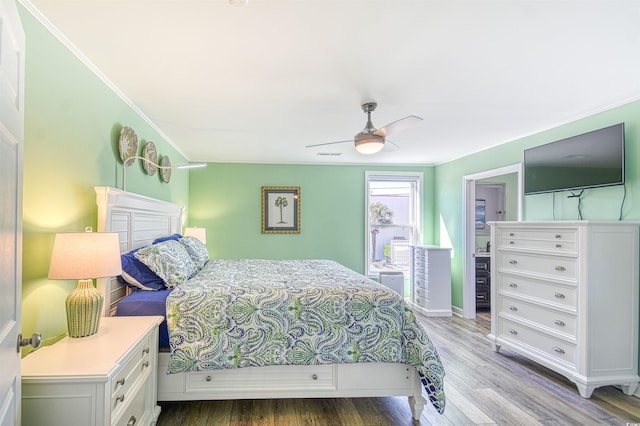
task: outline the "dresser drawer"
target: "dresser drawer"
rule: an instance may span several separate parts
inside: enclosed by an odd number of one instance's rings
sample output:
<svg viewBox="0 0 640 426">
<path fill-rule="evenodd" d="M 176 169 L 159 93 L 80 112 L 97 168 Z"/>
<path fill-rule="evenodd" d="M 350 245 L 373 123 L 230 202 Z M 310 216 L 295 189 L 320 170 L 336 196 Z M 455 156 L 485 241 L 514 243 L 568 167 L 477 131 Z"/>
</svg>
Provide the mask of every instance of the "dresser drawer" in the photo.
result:
<svg viewBox="0 0 640 426">
<path fill-rule="evenodd" d="M 505 248 L 516 248 L 541 250 L 563 253 L 577 253 L 577 242 L 573 241 L 547 240 L 529 240 L 509 238 L 500 241 L 500 247 Z"/>
<path fill-rule="evenodd" d="M 497 267 L 502 270 L 511 270 L 515 272 L 525 272 L 538 275 L 542 275 L 553 278 L 558 278 L 575 281 L 577 278 L 577 259 L 573 257 L 558 257 L 524 253 L 504 251 L 499 254 L 497 258 Z"/>
<path fill-rule="evenodd" d="M 575 369 L 577 364 L 576 359 L 576 344 L 565 341 L 554 337 L 541 331 L 520 324 L 498 316 L 497 322 L 498 337 L 507 340 L 520 343 L 529 347 L 535 352 L 542 352 L 552 358 L 556 362 L 560 362 L 566 366 Z"/>
<path fill-rule="evenodd" d="M 424 288 L 416 287 L 415 289 L 415 293 L 416 297 L 420 297 L 424 299 L 428 299 L 429 292 L 428 290 Z"/>
<path fill-rule="evenodd" d="M 114 374 L 111 386 L 111 395 L 114 396 L 122 393 L 126 391 L 145 368 L 149 367 L 149 354 L 152 349 L 150 346 L 151 340 L 149 336 L 138 345 L 132 349 L 131 354 Z"/>
<path fill-rule="evenodd" d="M 556 228 L 552 229 L 544 228 L 539 229 L 523 228 L 501 228 L 498 233 L 499 245 L 509 244 L 509 241 L 514 240 L 521 240 L 523 248 L 528 240 L 533 244 L 538 241 L 557 242 L 567 244 L 571 243 L 575 244 L 578 240 L 578 234 L 576 229 L 566 228 Z"/>
<path fill-rule="evenodd" d="M 497 290 L 500 294 L 509 295 L 513 295 L 518 297 L 537 300 L 562 307 L 573 311 L 577 311 L 577 299 L 578 289 L 576 285 L 555 283 L 521 276 L 501 273 L 497 275 Z"/>
<path fill-rule="evenodd" d="M 135 397 L 135 393 L 140 386 L 140 382 L 146 380 L 150 372 L 153 368 L 152 362 L 157 362 L 149 354 L 155 354 L 155 349 L 151 347 L 151 337 L 149 336 L 133 349 L 129 357 L 113 376 L 111 387 L 112 391 L 111 396 L 111 406 L 114 418 L 119 418 L 123 410 L 126 411 Z"/>
<path fill-rule="evenodd" d="M 422 297 L 416 296 L 414 301 L 418 306 L 426 308 L 428 307 L 428 300 Z"/>
<path fill-rule="evenodd" d="M 128 395 L 130 398 L 128 405 L 126 405 L 124 409 L 119 412 L 114 412 L 114 416 L 112 418 L 112 425 L 123 426 L 139 425 L 145 413 L 146 403 L 145 399 L 146 391 L 146 387 L 150 385 L 148 379 L 143 382 L 138 384 L 131 389 Z"/>
<path fill-rule="evenodd" d="M 576 338 L 576 315 L 563 312 L 542 306 L 530 303 L 520 300 L 503 296 L 497 296 L 497 309 L 501 314 L 511 316 L 534 323 L 541 327 L 561 333 L 565 334 L 569 337 Z"/>
</svg>

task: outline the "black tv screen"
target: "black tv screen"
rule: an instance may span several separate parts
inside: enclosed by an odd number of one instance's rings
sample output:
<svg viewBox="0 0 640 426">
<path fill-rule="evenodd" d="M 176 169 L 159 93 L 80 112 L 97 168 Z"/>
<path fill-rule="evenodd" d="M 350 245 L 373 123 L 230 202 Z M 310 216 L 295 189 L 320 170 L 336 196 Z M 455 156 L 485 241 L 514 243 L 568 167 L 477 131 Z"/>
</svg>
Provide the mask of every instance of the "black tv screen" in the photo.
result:
<svg viewBox="0 0 640 426">
<path fill-rule="evenodd" d="M 572 190 L 624 184 L 624 122 L 615 125 L 528 149 L 524 150 L 524 194 L 530 194 Z"/>
</svg>

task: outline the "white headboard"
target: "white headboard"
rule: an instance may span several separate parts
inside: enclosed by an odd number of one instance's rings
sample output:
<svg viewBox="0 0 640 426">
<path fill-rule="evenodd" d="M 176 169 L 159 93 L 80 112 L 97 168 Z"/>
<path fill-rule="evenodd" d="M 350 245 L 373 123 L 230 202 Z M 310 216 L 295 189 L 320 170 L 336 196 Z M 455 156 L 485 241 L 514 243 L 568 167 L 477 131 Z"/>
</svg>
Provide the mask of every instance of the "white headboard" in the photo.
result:
<svg viewBox="0 0 640 426">
<path fill-rule="evenodd" d="M 121 254 L 136 248 L 152 244 L 156 238 L 182 232 L 184 206 L 108 187 L 95 187 L 98 210 L 98 232 L 115 232 L 119 234 Z M 126 287 L 121 285 L 115 277 L 97 279 L 98 290 L 104 295 L 104 317 L 113 315 L 117 302 L 127 294 Z"/>
</svg>

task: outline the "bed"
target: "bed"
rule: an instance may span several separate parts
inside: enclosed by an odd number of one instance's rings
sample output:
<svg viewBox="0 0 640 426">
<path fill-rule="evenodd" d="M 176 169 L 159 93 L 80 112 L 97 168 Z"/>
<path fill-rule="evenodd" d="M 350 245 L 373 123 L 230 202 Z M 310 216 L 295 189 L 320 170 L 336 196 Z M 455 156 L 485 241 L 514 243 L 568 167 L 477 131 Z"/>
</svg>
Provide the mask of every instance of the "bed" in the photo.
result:
<svg viewBox="0 0 640 426">
<path fill-rule="evenodd" d="M 278 398 L 314 398 L 408 396 L 413 418 L 419 419 L 427 399 L 440 414 L 444 411 L 443 368 L 436 351 L 404 301 L 398 295 L 375 282 L 332 261 L 320 260 L 272 261 L 257 259 L 222 260 L 212 259 L 199 265 L 198 272 L 171 290 L 129 292 L 116 277 L 99 279 L 98 286 L 105 296 L 104 315 L 153 315 L 165 307 L 166 320 L 160 333 L 161 347 L 158 370 L 158 401 Z M 180 233 L 183 211 L 181 206 L 112 188 L 96 187 L 99 231 L 119 233 L 122 254 L 137 249 L 145 251 L 159 238 Z"/>
</svg>

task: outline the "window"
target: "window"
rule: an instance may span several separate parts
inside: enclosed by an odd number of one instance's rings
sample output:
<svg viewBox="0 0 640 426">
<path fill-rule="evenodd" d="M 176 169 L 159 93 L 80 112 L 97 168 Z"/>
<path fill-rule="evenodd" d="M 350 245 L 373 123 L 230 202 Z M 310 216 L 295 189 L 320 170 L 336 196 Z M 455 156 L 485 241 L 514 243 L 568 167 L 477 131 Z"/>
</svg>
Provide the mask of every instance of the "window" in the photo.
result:
<svg viewBox="0 0 640 426">
<path fill-rule="evenodd" d="M 409 245 L 422 244 L 422 173 L 384 172 L 366 172 L 366 200 L 365 265 L 366 274 L 376 278 L 381 271 L 401 271 L 407 279 L 409 274 Z"/>
</svg>

